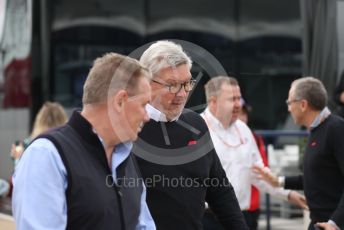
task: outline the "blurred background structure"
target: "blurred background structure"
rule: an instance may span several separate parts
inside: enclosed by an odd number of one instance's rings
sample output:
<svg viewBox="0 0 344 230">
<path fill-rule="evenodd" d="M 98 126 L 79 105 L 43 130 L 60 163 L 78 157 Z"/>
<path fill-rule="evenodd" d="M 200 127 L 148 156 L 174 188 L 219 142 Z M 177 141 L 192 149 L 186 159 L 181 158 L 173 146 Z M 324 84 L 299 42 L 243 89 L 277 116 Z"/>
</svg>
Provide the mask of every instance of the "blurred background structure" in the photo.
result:
<svg viewBox="0 0 344 230">
<path fill-rule="evenodd" d="M 255 108 L 250 120 L 250 127 L 269 130 L 296 129 L 288 115 L 285 101 L 291 81 L 302 76 L 312 75 L 322 80 L 331 95 L 340 73 L 344 68 L 344 0 L 261 0 L 257 1 L 243 0 L 190 0 L 186 1 L 132 0 L 53 0 L 0 0 L 0 178 L 9 178 L 13 169 L 9 155 L 11 143 L 28 135 L 34 118 L 42 103 L 47 100 L 60 102 L 67 110 L 81 105 L 82 86 L 93 60 L 106 52 L 116 52 L 127 55 L 139 47 L 153 41 L 161 39 L 178 39 L 191 42 L 202 47 L 212 54 L 222 65 L 227 73 L 237 78 L 241 86 L 244 98 Z M 197 112 L 201 111 L 205 101 L 203 85 L 210 77 L 204 69 L 195 63 L 192 71 L 195 76 L 202 72 L 202 77 L 186 107 L 198 107 Z"/>
</svg>

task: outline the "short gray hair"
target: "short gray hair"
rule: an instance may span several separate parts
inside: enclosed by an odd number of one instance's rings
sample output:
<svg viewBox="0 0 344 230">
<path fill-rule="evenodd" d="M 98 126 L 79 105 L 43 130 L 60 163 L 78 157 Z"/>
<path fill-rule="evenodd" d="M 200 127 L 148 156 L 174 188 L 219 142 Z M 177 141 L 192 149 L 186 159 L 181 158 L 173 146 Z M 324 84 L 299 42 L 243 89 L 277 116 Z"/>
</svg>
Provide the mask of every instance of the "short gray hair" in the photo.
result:
<svg viewBox="0 0 344 230">
<path fill-rule="evenodd" d="M 214 77 L 206 83 L 205 87 L 205 91 L 207 103 L 210 99 L 212 96 L 218 97 L 216 96 L 219 96 L 220 91 L 223 84 L 229 84 L 227 85 L 237 86 L 239 85 L 237 80 L 233 77 L 227 76 L 216 76 L 218 77 Z"/>
<path fill-rule="evenodd" d="M 157 73 L 162 69 L 168 67 L 175 67 L 182 64 L 187 64 L 190 70 L 192 66 L 192 59 L 188 56 L 180 45 L 168 40 L 164 40 L 162 41 L 158 41 L 154 43 L 146 50 L 145 50 L 140 59 L 140 63 L 148 69 L 153 74 L 153 78 L 156 73 Z"/>
<path fill-rule="evenodd" d="M 328 97 L 327 92 L 322 82 L 319 80 L 313 77 L 304 77 L 293 81 L 291 87 L 295 88 L 294 89 L 294 93 L 295 99 L 300 100 L 298 99 L 303 99 L 307 100 L 310 105 L 313 109 L 320 110 L 322 110 L 327 104 Z"/>
<path fill-rule="evenodd" d="M 136 89 L 138 86 L 138 81 L 141 76 L 151 79 L 151 73 L 145 68 L 136 60 L 132 58 L 115 53 L 108 53 L 103 56 L 95 60 L 93 66 L 90 71 L 85 82 L 83 89 L 83 97 L 82 99 L 83 105 L 90 104 L 98 104 L 106 102 L 109 95 L 113 95 L 121 89 L 127 90 L 129 94 L 134 94 Z"/>
</svg>

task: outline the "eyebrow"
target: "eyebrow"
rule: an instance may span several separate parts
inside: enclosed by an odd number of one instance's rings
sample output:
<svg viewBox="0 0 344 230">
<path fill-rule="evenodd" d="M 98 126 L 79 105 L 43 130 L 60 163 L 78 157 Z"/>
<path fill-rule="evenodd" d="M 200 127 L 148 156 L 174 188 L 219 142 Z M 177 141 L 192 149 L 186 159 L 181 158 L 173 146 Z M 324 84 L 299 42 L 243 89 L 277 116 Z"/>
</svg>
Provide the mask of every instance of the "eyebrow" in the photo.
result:
<svg viewBox="0 0 344 230">
<path fill-rule="evenodd" d="M 171 84 L 175 84 L 188 82 L 191 80 L 192 80 L 192 76 L 189 76 L 191 77 L 187 80 L 182 82 L 177 81 L 173 79 L 168 79 L 164 82 Z"/>
</svg>

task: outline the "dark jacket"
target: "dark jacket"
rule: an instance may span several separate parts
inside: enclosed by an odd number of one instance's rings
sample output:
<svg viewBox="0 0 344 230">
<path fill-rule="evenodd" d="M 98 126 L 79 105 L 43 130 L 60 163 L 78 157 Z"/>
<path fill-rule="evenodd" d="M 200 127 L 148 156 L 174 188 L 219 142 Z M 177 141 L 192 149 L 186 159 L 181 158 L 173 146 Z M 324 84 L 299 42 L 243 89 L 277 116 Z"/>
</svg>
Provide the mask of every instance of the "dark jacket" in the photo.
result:
<svg viewBox="0 0 344 230">
<path fill-rule="evenodd" d="M 152 120 L 145 125 L 142 131 L 139 135 L 139 139 L 134 146 L 133 152 L 143 156 L 138 158 L 138 162 L 142 175 L 146 182 L 147 192 L 147 203 L 152 215 L 158 230 L 177 230 L 175 229 L 196 230 L 203 229 L 202 222 L 205 209 L 205 200 L 209 205 L 217 216 L 219 220 L 226 229 L 236 230 L 243 230 L 248 229 L 245 222 L 232 186 L 228 180 L 212 143 L 207 126 L 201 116 L 189 110 L 184 110 L 178 121 L 168 122 L 157 122 Z M 151 158 L 158 159 L 170 159 L 160 163 L 153 163 Z M 190 160 L 183 162 L 177 162 L 182 156 Z M 148 152 L 146 156 L 141 152 Z"/>
</svg>

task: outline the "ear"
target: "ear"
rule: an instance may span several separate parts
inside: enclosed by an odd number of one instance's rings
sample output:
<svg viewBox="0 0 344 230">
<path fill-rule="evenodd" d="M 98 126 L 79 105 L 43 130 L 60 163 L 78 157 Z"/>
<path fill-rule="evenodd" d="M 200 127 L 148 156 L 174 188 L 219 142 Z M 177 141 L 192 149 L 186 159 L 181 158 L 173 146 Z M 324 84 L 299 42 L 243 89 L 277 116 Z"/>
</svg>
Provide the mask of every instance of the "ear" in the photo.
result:
<svg viewBox="0 0 344 230">
<path fill-rule="evenodd" d="M 208 101 L 208 103 L 207 101 L 208 106 L 212 112 L 214 112 L 218 109 L 216 108 L 217 106 L 217 100 L 215 96 L 211 96 Z"/>
<path fill-rule="evenodd" d="M 209 102 L 207 103 L 214 105 L 218 104 L 217 103 L 217 97 L 213 96 L 212 95 L 209 99 Z"/>
<path fill-rule="evenodd" d="M 301 100 L 301 110 L 302 112 L 306 111 L 309 105 L 308 106 L 308 101 L 306 100 Z"/>
<path fill-rule="evenodd" d="M 119 90 L 113 97 L 113 105 L 116 111 L 121 111 L 124 107 L 124 106 L 128 99 L 128 94 L 126 90 Z"/>
</svg>

